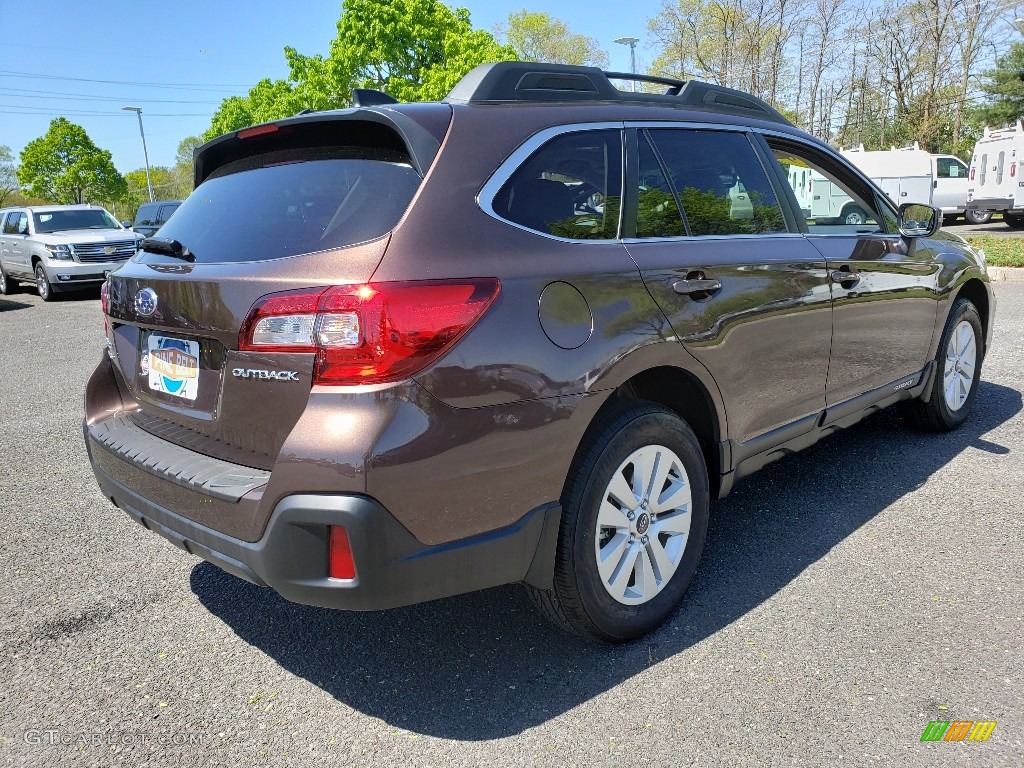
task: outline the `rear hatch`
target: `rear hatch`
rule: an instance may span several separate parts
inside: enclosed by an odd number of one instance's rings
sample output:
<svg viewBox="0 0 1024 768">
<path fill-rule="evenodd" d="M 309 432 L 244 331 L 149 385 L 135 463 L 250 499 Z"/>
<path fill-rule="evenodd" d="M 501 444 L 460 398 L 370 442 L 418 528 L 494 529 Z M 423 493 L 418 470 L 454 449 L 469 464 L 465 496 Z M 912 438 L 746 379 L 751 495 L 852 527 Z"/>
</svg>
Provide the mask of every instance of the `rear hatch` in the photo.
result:
<svg viewBox="0 0 1024 768">
<path fill-rule="evenodd" d="M 161 229 L 159 239 L 147 241 L 137 256 L 111 275 L 105 288 L 109 344 L 125 402 L 135 409 L 130 418 L 142 429 L 191 450 L 241 465 L 269 469 L 307 403 L 313 382 L 315 352 L 240 349 L 240 334 L 254 307 L 267 295 L 368 282 L 386 249 L 390 233 L 409 206 L 448 126 L 436 111 L 451 115 L 447 105 L 435 105 L 428 128 L 393 110 L 351 110 L 292 119 L 217 139 L 196 151 L 197 188 Z"/>
</svg>

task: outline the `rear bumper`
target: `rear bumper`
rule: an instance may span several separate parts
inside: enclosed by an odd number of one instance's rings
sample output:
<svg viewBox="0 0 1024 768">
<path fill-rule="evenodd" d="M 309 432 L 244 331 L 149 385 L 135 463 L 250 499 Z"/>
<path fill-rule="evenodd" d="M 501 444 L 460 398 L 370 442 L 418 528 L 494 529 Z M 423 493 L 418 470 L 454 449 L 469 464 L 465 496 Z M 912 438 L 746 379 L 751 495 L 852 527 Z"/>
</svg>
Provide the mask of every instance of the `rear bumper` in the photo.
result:
<svg viewBox="0 0 1024 768">
<path fill-rule="evenodd" d="M 261 540 L 245 542 L 186 518 L 151 501 L 117 481 L 93 460 L 92 465 L 103 495 L 146 528 L 163 536 L 179 547 L 243 579 L 273 589 L 292 602 L 349 610 L 377 610 L 412 604 L 524 580 L 541 588 L 550 588 L 561 509 L 556 502 L 540 507 L 510 526 L 473 537 L 433 546 L 421 543 L 376 500 L 362 495 L 289 495 L 276 505 Z M 356 563 L 356 578 L 348 581 L 327 578 L 329 525 L 345 527 Z M 106 449 L 91 444 L 90 451 Z"/>
<path fill-rule="evenodd" d="M 998 198 L 986 198 L 984 199 L 977 199 L 970 201 L 966 204 L 966 210 L 992 211 L 993 212 L 1014 210 L 1015 204 L 1013 197 L 1004 199 Z"/>
</svg>

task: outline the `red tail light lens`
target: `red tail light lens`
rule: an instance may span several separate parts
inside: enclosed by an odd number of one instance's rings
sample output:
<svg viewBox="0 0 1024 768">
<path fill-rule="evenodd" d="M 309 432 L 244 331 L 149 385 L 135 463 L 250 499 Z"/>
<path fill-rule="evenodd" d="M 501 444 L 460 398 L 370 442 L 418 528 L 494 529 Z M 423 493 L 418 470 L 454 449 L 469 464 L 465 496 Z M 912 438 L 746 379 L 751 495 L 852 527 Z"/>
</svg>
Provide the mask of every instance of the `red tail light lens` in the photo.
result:
<svg viewBox="0 0 1024 768">
<path fill-rule="evenodd" d="M 478 321 L 501 291 L 499 281 L 491 277 L 459 280 L 351 285 L 286 292 L 263 297 L 254 306 L 240 332 L 239 348 L 244 351 L 275 352 L 315 352 L 314 384 L 334 385 L 377 384 L 406 378 L 423 369 Z"/>
<path fill-rule="evenodd" d="M 353 580 L 356 575 L 354 559 L 346 529 L 339 526 L 329 526 L 329 535 L 328 576 L 333 579 Z"/>
<path fill-rule="evenodd" d="M 970 181 L 974 181 L 975 177 L 975 168 L 972 166 L 969 171 L 969 179 Z"/>
<path fill-rule="evenodd" d="M 109 281 L 104 281 L 100 288 L 101 309 L 104 322 L 104 335 L 108 337 L 110 329 L 108 319 L 109 301 Z"/>
<path fill-rule="evenodd" d="M 1011 178 L 1015 177 L 1016 173 L 1016 162 L 1011 162 L 1010 167 L 1010 176 Z"/>
</svg>

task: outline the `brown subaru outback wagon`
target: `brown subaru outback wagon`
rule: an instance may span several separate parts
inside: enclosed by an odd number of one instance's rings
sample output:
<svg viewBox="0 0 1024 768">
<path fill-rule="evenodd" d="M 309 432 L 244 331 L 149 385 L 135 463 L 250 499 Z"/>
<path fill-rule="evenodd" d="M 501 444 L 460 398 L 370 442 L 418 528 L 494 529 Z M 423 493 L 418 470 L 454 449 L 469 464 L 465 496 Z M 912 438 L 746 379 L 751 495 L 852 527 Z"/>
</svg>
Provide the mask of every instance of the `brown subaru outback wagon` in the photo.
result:
<svg viewBox="0 0 1024 768">
<path fill-rule="evenodd" d="M 103 494 L 140 524 L 225 570 L 302 603 L 354 610 L 384 609 L 514 582 L 525 582 L 546 614 L 566 628 L 614 642 L 635 638 L 656 626 L 679 605 L 700 559 L 712 499 L 724 496 L 737 480 L 886 406 L 901 402 L 911 423 L 932 430 L 954 430 L 970 412 L 991 332 L 994 301 L 981 253 L 937 229 L 940 213 L 926 205 L 894 205 L 841 156 L 750 95 L 700 83 L 641 77 L 665 88 L 658 94 L 621 91 L 599 69 L 503 62 L 473 70 L 442 103 L 398 104 L 380 92 L 356 92 L 354 109 L 301 115 L 219 137 L 195 151 L 196 190 L 138 254 L 109 277 L 102 294 L 108 347 L 88 384 L 84 430 L 92 464 Z M 866 213 L 859 223 L 807 218 L 812 172 L 828 179 Z"/>
</svg>

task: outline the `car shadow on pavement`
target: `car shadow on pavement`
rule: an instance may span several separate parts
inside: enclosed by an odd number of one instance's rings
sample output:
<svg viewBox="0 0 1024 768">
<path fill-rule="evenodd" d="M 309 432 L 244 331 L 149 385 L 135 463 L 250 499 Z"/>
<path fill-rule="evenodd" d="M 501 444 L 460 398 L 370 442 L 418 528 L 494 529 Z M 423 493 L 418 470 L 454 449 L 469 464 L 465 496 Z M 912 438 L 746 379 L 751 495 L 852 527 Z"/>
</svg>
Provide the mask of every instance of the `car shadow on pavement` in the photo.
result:
<svg viewBox="0 0 1024 768">
<path fill-rule="evenodd" d="M 6 298 L 0 295 L 0 312 L 11 311 L 28 308 L 32 306 L 32 304 Z"/>
<path fill-rule="evenodd" d="M 626 646 L 603 646 L 568 636 L 549 626 L 532 607 L 523 588 L 510 586 L 406 608 L 374 613 L 341 612 L 296 605 L 203 563 L 192 570 L 191 587 L 201 602 L 248 643 L 261 650 L 288 671 L 309 681 L 346 705 L 401 729 L 447 739 L 480 740 L 510 736 L 549 720 L 716 633 L 772 597 L 854 531 L 908 493 L 966 449 L 1005 455 L 1008 449 L 981 437 L 1022 411 L 1021 392 L 982 381 L 972 417 L 958 432 L 939 435 L 912 431 L 892 412 L 881 413 L 743 481 L 728 498 L 713 505 L 710 529 L 701 566 L 681 608 L 654 634 Z M 855 472 L 836 472 L 854 466 Z"/>
</svg>

